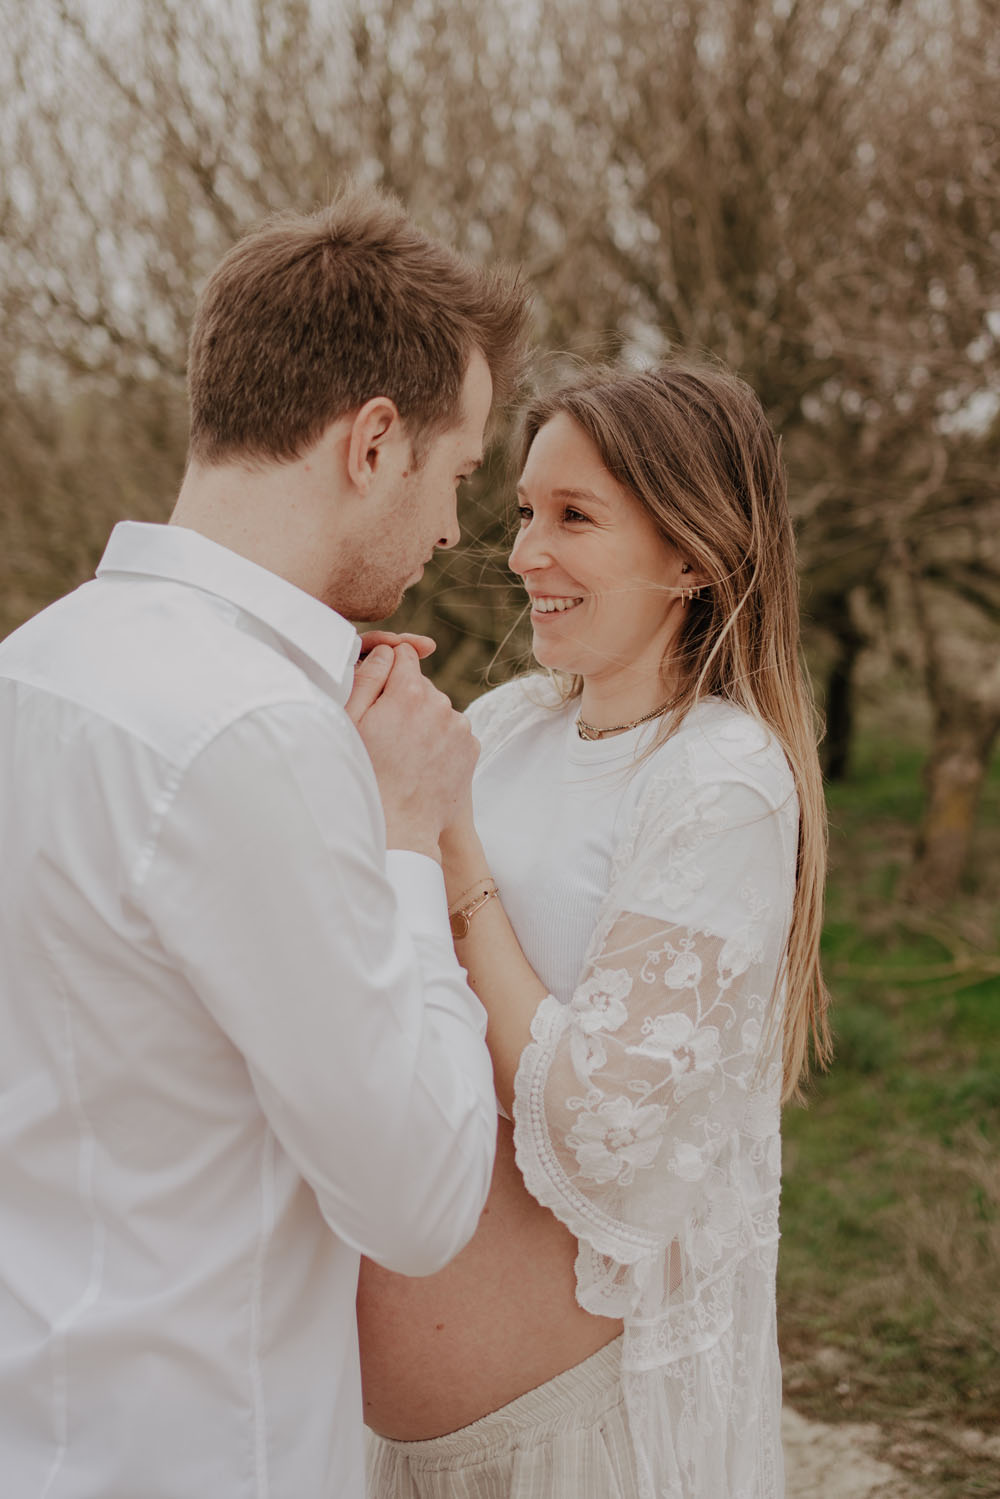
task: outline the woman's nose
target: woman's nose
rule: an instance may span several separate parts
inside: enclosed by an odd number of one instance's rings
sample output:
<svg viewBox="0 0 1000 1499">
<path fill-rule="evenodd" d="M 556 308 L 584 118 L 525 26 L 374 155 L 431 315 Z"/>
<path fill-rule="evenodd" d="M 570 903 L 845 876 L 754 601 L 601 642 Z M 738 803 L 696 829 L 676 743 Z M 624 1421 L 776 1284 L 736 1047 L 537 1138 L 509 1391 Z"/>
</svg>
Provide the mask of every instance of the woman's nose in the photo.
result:
<svg viewBox="0 0 1000 1499">
<path fill-rule="evenodd" d="M 522 577 L 529 571 L 539 566 L 545 550 L 538 533 L 534 529 L 533 524 L 523 527 L 517 534 L 508 559 L 508 565 L 515 574 Z"/>
</svg>

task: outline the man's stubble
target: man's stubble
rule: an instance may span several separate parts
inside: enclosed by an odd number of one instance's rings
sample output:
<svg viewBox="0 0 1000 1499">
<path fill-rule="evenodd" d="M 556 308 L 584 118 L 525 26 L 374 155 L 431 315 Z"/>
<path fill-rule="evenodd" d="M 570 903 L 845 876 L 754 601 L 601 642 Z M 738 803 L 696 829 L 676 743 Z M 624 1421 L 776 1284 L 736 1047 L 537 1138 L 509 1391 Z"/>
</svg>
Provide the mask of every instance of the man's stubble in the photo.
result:
<svg viewBox="0 0 1000 1499">
<path fill-rule="evenodd" d="M 430 547 L 422 544 L 419 532 L 421 516 L 418 473 L 401 481 L 395 501 L 373 520 L 365 535 L 343 550 L 321 600 L 346 618 L 361 623 L 372 623 L 388 618 L 400 607 L 406 588 L 425 560 Z"/>
</svg>

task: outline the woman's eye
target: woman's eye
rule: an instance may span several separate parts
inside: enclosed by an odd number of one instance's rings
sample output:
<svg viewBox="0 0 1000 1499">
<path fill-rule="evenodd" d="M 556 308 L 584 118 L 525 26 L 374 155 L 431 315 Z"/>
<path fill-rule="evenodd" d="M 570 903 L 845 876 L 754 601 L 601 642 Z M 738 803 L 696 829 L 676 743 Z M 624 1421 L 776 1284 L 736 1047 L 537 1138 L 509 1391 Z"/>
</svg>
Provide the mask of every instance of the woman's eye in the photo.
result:
<svg viewBox="0 0 1000 1499">
<path fill-rule="evenodd" d="M 572 523 L 589 523 L 589 518 L 578 510 L 572 507 L 567 507 L 562 513 L 562 521 Z M 529 523 L 533 518 L 533 509 L 528 505 L 524 504 L 517 507 L 517 514 L 522 525 Z"/>
</svg>

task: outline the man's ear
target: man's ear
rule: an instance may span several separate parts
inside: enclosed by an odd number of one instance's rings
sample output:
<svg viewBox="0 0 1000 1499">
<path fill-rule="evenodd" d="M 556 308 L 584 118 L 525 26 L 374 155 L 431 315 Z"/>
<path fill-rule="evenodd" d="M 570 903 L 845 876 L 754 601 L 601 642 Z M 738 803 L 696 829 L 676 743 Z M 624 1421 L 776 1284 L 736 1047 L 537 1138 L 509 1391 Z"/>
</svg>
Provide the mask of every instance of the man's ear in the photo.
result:
<svg viewBox="0 0 1000 1499">
<path fill-rule="evenodd" d="M 347 470 L 350 481 L 363 495 L 368 493 L 387 454 L 403 436 L 401 419 L 394 403 L 388 397 L 375 397 L 364 404 L 352 419 L 348 434 L 347 457 Z"/>
</svg>

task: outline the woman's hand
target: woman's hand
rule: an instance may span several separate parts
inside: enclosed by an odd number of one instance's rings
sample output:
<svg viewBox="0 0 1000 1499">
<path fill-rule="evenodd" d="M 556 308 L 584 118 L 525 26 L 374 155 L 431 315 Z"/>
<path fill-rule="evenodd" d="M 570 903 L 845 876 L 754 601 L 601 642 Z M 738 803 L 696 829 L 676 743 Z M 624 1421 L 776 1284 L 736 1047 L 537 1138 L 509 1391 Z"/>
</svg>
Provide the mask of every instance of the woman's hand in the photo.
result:
<svg viewBox="0 0 1000 1499">
<path fill-rule="evenodd" d="M 361 661 L 379 645 L 394 647 L 404 643 L 411 645 L 420 660 L 425 659 L 436 650 L 436 642 L 430 637 L 418 634 L 406 633 L 399 634 L 387 631 L 376 630 L 367 632 L 361 636 Z"/>
</svg>

